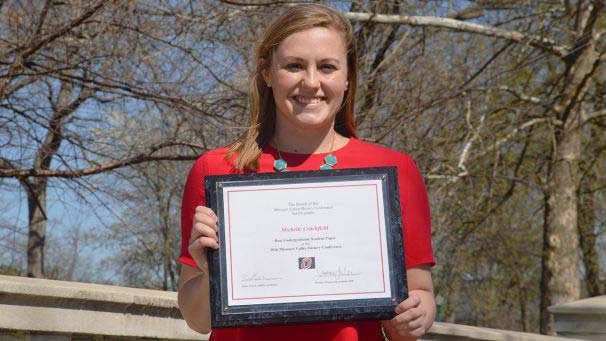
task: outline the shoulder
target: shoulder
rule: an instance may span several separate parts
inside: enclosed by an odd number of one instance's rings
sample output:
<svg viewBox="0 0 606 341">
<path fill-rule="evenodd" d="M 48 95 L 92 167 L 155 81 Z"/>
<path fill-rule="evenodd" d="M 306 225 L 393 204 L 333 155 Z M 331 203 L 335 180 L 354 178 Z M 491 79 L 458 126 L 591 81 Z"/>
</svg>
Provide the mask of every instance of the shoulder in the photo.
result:
<svg viewBox="0 0 606 341">
<path fill-rule="evenodd" d="M 227 158 L 228 151 L 227 147 L 220 148 L 208 151 L 201 155 L 194 163 L 192 167 L 192 172 L 202 175 L 209 175 L 222 174 L 229 173 L 233 171 L 233 166 L 231 162 Z"/>
<path fill-rule="evenodd" d="M 202 160 L 202 162 L 216 162 L 222 160 L 228 161 L 226 159 L 228 152 L 228 147 L 222 147 L 217 149 L 216 149 L 205 152 L 198 160 Z"/>
<path fill-rule="evenodd" d="M 351 151 L 363 155 L 367 158 L 377 159 L 388 162 L 393 162 L 408 166 L 412 163 L 414 165 L 412 158 L 407 154 L 403 152 L 398 151 L 373 143 L 360 140 L 354 138 L 351 142 L 352 146 Z"/>
</svg>

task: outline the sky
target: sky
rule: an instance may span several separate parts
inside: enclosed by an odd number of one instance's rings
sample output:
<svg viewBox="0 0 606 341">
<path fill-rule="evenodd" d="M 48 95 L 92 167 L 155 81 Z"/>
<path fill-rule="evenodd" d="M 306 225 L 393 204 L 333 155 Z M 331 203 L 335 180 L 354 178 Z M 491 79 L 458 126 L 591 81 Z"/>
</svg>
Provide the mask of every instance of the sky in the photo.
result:
<svg viewBox="0 0 606 341">
<path fill-rule="evenodd" d="M 72 244 L 71 237 L 75 229 L 79 229 L 82 237 L 80 242 L 76 280 L 81 279 L 99 282 L 111 282 L 113 274 L 109 271 L 92 275 L 91 271 L 95 268 L 99 269 L 102 262 L 111 255 L 110 251 L 95 242 L 94 238 L 84 238 L 87 232 L 95 231 L 106 232 L 106 226 L 116 221 L 108 210 L 100 206 L 94 207 L 90 204 L 84 203 L 73 190 L 55 180 L 51 180 L 51 185 L 47 197 L 47 215 L 45 269 L 49 269 L 54 265 L 66 266 L 71 258 Z M 28 210 L 27 197 L 15 180 L 4 180 L 5 184 L 0 189 L 0 236 L 2 240 L 0 244 L 0 265 L 6 266 L 10 264 L 21 267 L 25 270 L 27 257 L 26 250 L 26 242 L 28 227 Z"/>
</svg>

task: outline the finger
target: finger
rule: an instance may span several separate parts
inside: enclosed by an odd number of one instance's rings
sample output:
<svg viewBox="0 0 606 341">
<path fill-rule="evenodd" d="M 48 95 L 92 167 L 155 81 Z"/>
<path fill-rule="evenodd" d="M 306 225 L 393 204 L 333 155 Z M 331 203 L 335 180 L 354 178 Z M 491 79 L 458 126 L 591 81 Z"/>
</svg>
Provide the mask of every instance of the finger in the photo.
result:
<svg viewBox="0 0 606 341">
<path fill-rule="evenodd" d="M 409 331 L 398 331 L 398 334 L 402 336 L 411 336 L 417 338 L 422 337 L 426 332 L 427 331 L 424 326 L 420 326 L 422 327 L 419 327 Z"/>
<path fill-rule="evenodd" d="M 412 331 L 413 331 L 423 326 L 423 324 L 425 320 L 425 315 L 423 312 L 419 317 L 413 320 L 397 325 L 396 328 L 397 330 Z"/>
<path fill-rule="evenodd" d="M 205 237 L 201 237 L 196 239 L 189 244 L 188 250 L 190 254 L 201 251 L 205 250 L 207 248 L 218 249 L 219 247 L 218 241 L 212 238 Z"/>
<path fill-rule="evenodd" d="M 195 223 L 200 222 L 212 228 L 217 231 L 218 230 L 217 225 L 217 221 L 218 223 L 217 217 L 213 215 L 209 215 L 203 212 L 196 212 L 193 221 L 195 225 Z"/>
<path fill-rule="evenodd" d="M 414 294 L 410 296 L 405 300 L 398 305 L 395 309 L 396 314 L 400 314 L 410 309 L 418 306 L 421 302 L 421 300 L 419 296 Z"/>
<path fill-rule="evenodd" d="M 218 240 L 217 231 L 214 229 L 205 224 L 198 222 L 196 223 L 194 223 L 194 224 L 190 238 L 190 242 L 201 237 L 205 237 L 215 239 L 213 240 Z"/>
<path fill-rule="evenodd" d="M 393 326 L 399 329 L 406 327 L 406 329 L 410 329 L 408 326 L 414 321 L 421 319 L 426 315 L 424 309 L 418 308 L 411 308 L 403 313 L 399 314 L 392 319 Z"/>
<path fill-rule="evenodd" d="M 218 219 L 218 218 L 213 210 L 207 207 L 203 206 L 196 206 L 195 211 L 195 213 L 200 213 L 216 218 L 214 219 Z"/>
</svg>

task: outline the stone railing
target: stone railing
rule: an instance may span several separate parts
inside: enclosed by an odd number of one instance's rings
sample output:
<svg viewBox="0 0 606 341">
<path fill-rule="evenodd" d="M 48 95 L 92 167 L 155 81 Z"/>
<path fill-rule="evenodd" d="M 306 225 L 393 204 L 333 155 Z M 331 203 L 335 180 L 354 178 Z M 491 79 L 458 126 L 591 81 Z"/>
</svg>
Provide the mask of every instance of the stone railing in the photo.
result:
<svg viewBox="0 0 606 341">
<path fill-rule="evenodd" d="M 556 317 L 556 329 L 559 335 L 570 337 L 574 337 L 589 340 L 606 340 L 606 295 L 594 297 L 551 307 L 549 309 Z"/>
<path fill-rule="evenodd" d="M 50 339 L 58 341 L 70 340 L 137 339 L 192 340 L 207 340 L 209 335 L 202 335 L 191 331 L 181 317 L 176 301 L 176 293 L 153 290 L 139 289 L 102 285 L 7 276 L 0 276 L 0 340 L 43 340 Z M 536 334 L 524 333 L 436 322 L 424 340 L 556 340 L 572 340 L 569 338 L 549 337 Z M 604 319 L 606 315 L 601 314 L 602 327 L 606 324 Z M 582 337 L 581 333 L 568 336 Z"/>
<path fill-rule="evenodd" d="M 190 330 L 181 316 L 176 303 L 176 293 L 152 290 L 129 288 L 114 286 L 7 276 L 0 276 L 0 328 L 7 337 L 13 330 L 18 340 L 25 340 L 27 335 L 37 336 L 42 340 L 51 335 L 62 336 L 66 339 L 79 338 L 86 339 L 85 335 L 99 335 L 117 338 L 121 337 L 154 338 L 176 340 L 208 340 L 207 336 L 199 334 Z"/>
</svg>

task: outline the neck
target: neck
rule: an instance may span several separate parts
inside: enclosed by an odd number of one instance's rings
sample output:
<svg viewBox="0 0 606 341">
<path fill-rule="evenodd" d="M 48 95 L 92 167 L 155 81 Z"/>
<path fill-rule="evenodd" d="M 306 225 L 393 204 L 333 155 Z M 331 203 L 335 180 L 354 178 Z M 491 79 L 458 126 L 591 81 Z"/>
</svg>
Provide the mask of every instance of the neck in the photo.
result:
<svg viewBox="0 0 606 341">
<path fill-rule="evenodd" d="M 272 141 L 276 148 L 284 152 L 299 153 L 303 154 L 326 153 L 331 151 L 334 142 L 337 136 L 337 134 L 332 125 L 325 127 L 305 130 L 297 129 L 288 129 L 284 127 L 280 127 L 276 123 L 276 131 Z"/>
</svg>

